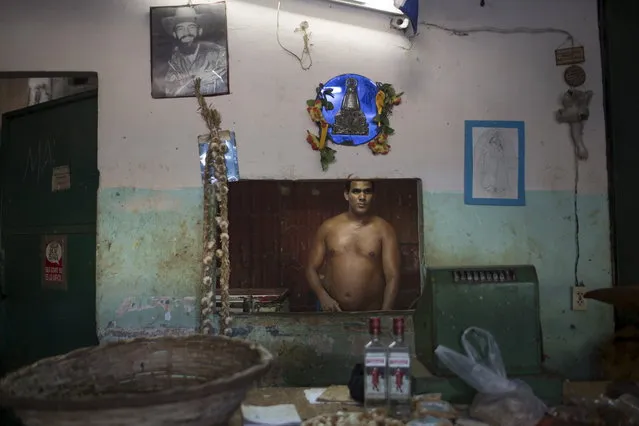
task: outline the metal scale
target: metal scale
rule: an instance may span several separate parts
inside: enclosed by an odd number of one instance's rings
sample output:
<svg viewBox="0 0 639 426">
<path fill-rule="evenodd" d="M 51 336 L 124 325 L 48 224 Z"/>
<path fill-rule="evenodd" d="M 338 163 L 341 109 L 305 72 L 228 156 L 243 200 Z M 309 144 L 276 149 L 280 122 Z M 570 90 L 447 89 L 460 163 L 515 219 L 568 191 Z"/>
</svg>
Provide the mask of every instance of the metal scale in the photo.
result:
<svg viewBox="0 0 639 426">
<path fill-rule="evenodd" d="M 508 265 L 503 266 L 451 267 L 427 268 L 422 296 L 417 303 L 413 318 L 414 324 L 416 358 L 433 376 L 416 381 L 416 388 L 431 392 L 442 392 L 454 399 L 467 399 L 467 393 L 474 393 L 440 362 L 434 354 L 435 347 L 442 345 L 463 353 L 460 340 L 464 330 L 472 326 L 483 328 L 491 332 L 499 345 L 508 375 L 527 381 L 540 396 L 544 395 L 548 398 L 561 398 L 562 382 L 557 377 L 550 379 L 542 367 L 542 341 L 539 308 L 539 282 L 534 265 Z"/>
<path fill-rule="evenodd" d="M 289 303 L 288 298 L 290 290 L 281 288 L 265 289 L 239 289 L 229 289 L 229 295 L 230 309 L 231 313 L 280 312 L 289 312 Z M 217 310 L 221 309 L 221 296 L 218 292 L 215 297 Z"/>
</svg>

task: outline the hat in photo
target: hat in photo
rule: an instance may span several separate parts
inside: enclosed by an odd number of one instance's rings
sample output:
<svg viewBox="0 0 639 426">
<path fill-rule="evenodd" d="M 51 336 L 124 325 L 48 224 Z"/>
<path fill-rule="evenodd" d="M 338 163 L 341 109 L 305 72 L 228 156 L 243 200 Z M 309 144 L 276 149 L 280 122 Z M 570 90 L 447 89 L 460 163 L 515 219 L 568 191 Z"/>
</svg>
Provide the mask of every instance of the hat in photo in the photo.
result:
<svg viewBox="0 0 639 426">
<path fill-rule="evenodd" d="M 173 34 L 175 26 L 181 23 L 188 22 L 192 22 L 201 27 L 204 32 L 213 28 L 217 24 L 221 24 L 223 15 L 222 16 L 209 12 L 199 13 L 194 6 L 178 7 L 174 16 L 168 17 L 162 19 L 162 25 L 164 29 L 169 35 Z M 219 3 L 222 8 L 226 7 L 224 3 Z M 214 7 L 218 5 L 210 5 Z"/>
</svg>

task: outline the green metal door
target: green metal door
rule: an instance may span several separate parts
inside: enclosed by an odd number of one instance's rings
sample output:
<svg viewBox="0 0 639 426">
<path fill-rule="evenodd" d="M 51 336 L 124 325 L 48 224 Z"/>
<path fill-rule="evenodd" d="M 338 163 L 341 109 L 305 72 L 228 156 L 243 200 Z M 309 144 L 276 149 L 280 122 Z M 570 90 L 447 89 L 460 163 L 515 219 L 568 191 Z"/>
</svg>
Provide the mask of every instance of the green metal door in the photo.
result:
<svg viewBox="0 0 639 426">
<path fill-rule="evenodd" d="M 62 354 L 79 347 L 98 344 L 96 332 L 96 291 L 95 286 L 97 191 L 99 180 L 97 165 L 97 92 L 93 91 L 19 110 L 3 115 L 0 145 L 0 226 L 4 275 L 2 284 L 4 296 L 0 321 L 0 330 L 2 334 L 1 361 L 3 370 L 9 371 L 48 356 Z"/>
</svg>

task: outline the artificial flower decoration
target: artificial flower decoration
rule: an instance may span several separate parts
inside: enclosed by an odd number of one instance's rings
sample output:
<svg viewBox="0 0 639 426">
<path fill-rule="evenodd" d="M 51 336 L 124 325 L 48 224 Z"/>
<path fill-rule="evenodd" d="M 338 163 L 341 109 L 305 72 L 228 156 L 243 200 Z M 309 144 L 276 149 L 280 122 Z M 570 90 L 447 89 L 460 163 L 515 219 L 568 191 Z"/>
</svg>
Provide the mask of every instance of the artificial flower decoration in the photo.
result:
<svg viewBox="0 0 639 426">
<path fill-rule="evenodd" d="M 329 130 L 331 126 L 324 117 L 323 110 L 330 111 L 334 109 L 334 104 L 327 98 L 333 98 L 333 88 L 325 88 L 321 83 L 316 89 L 316 97 L 306 102 L 308 115 L 318 128 L 318 135 L 307 131 L 306 140 L 313 150 L 320 152 L 320 161 L 323 172 L 328 170 L 329 165 L 335 162 L 335 150 L 328 146 L 328 142 L 333 142 Z M 403 93 L 396 93 L 392 85 L 384 83 L 377 83 L 377 93 L 375 97 L 376 116 L 372 119 L 378 128 L 376 136 L 366 144 L 374 155 L 387 155 L 390 151 L 391 147 L 388 141 L 389 136 L 393 134 L 394 130 L 390 125 L 389 117 L 392 115 L 393 107 L 401 104 L 401 97 Z"/>
<path fill-rule="evenodd" d="M 391 147 L 388 141 L 388 137 L 394 133 L 394 129 L 390 125 L 389 115 L 392 115 L 393 107 L 401 104 L 401 97 L 404 93 L 396 93 L 392 85 L 378 83 L 378 92 L 375 99 L 377 110 L 377 114 L 373 120 L 378 126 L 380 130 L 374 139 L 369 142 L 368 145 L 374 155 L 387 155 L 390 151 Z"/>
</svg>

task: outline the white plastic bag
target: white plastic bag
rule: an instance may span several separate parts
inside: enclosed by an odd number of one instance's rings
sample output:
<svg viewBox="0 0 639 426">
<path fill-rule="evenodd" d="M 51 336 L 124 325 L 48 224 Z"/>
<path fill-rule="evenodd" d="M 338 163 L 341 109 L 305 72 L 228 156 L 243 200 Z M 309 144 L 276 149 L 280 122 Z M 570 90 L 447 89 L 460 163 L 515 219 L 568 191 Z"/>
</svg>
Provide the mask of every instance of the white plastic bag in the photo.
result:
<svg viewBox="0 0 639 426">
<path fill-rule="evenodd" d="M 475 327 L 470 327 L 462 334 L 461 343 L 467 355 L 464 355 L 440 345 L 435 349 L 435 353 L 442 363 L 478 392 L 470 408 L 471 416 L 494 425 L 505 426 L 534 426 L 540 421 L 547 411 L 545 404 L 535 396 L 530 387 L 524 382 L 517 380 L 508 380 L 505 368 L 498 345 L 491 333 L 483 329 Z"/>
</svg>

